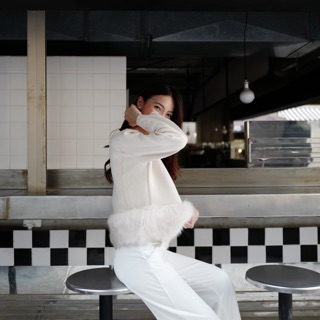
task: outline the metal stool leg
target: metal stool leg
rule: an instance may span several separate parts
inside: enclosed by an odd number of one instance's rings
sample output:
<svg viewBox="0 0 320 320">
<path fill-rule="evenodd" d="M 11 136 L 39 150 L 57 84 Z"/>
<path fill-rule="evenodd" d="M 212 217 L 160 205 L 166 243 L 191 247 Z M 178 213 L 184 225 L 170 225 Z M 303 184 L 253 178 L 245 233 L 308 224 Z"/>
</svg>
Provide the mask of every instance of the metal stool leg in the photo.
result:
<svg viewBox="0 0 320 320">
<path fill-rule="evenodd" d="M 279 319 L 282 320 L 292 320 L 292 294 L 280 293 L 279 294 L 279 304 L 278 308 L 279 312 Z"/>
<path fill-rule="evenodd" d="M 104 295 L 106 296 L 100 295 L 99 298 L 99 319 L 102 320 L 112 320 L 113 318 L 113 296 L 111 295 Z"/>
</svg>

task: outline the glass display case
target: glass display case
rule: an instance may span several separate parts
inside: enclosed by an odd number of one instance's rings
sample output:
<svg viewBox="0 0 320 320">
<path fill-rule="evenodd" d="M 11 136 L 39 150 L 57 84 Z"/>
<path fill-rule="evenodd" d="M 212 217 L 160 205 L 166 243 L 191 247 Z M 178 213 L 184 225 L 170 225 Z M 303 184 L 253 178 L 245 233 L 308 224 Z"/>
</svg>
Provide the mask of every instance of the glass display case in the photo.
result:
<svg viewBox="0 0 320 320">
<path fill-rule="evenodd" d="M 257 167 L 272 167 L 276 168 L 289 167 L 320 167 L 320 121 L 246 121 L 245 126 L 246 156 L 246 164 L 248 168 Z"/>
</svg>

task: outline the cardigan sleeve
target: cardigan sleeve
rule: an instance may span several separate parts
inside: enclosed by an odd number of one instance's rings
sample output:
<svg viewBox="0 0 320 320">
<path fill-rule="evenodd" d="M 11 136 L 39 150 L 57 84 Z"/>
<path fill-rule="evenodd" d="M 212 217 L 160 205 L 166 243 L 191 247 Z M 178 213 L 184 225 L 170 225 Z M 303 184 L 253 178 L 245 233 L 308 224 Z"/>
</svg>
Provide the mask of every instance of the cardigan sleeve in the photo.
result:
<svg viewBox="0 0 320 320">
<path fill-rule="evenodd" d="M 110 143 L 110 147 L 115 150 L 129 156 L 141 157 L 147 161 L 154 159 L 161 159 L 171 155 L 183 149 L 187 143 L 187 138 L 184 132 L 172 121 L 155 113 L 148 115 L 139 115 L 137 119 L 137 125 L 138 125 L 150 133 L 145 135 L 136 130 L 128 129 L 122 131 L 118 131 L 111 135 Z"/>
</svg>

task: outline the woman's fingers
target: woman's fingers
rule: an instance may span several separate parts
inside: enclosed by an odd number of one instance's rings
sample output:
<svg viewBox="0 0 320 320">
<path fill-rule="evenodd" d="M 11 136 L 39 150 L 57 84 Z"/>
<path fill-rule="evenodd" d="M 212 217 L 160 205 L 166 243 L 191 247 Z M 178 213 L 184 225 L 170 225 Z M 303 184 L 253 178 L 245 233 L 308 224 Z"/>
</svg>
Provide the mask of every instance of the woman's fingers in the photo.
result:
<svg viewBox="0 0 320 320">
<path fill-rule="evenodd" d="M 137 107 L 133 104 L 131 104 L 125 111 L 124 116 L 125 120 L 127 120 L 131 127 L 137 126 L 136 125 L 136 120 L 137 118 L 141 113 Z"/>
<path fill-rule="evenodd" d="M 184 227 L 185 228 L 194 228 L 194 226 L 199 217 L 199 211 L 196 209 L 194 209 L 194 213 L 192 219 L 185 224 Z"/>
</svg>

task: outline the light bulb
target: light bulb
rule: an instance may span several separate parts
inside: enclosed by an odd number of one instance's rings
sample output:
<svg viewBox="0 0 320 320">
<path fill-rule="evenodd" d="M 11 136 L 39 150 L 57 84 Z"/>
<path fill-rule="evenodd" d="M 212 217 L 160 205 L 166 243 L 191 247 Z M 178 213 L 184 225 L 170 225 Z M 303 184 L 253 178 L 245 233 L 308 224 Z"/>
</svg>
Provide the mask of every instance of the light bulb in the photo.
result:
<svg viewBox="0 0 320 320">
<path fill-rule="evenodd" d="M 253 91 L 249 89 L 249 83 L 246 79 L 244 82 L 244 88 L 242 92 L 240 94 L 240 98 L 241 102 L 246 103 L 244 104 L 248 104 L 250 103 L 255 99 L 255 95 Z"/>
</svg>

